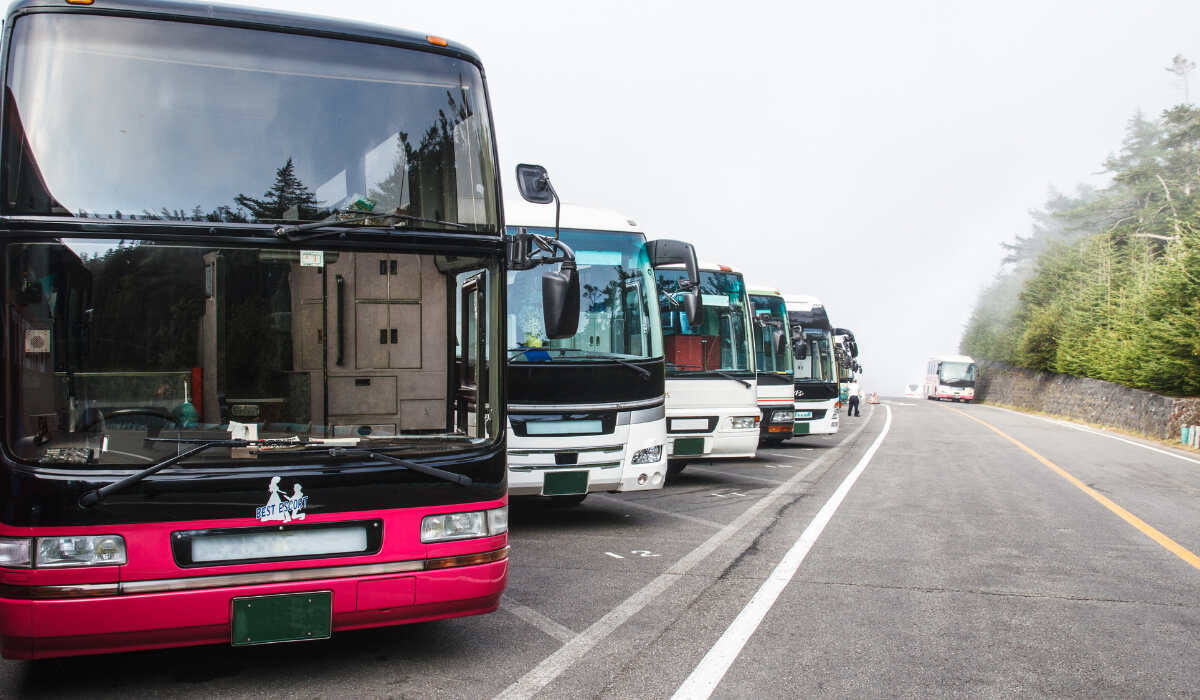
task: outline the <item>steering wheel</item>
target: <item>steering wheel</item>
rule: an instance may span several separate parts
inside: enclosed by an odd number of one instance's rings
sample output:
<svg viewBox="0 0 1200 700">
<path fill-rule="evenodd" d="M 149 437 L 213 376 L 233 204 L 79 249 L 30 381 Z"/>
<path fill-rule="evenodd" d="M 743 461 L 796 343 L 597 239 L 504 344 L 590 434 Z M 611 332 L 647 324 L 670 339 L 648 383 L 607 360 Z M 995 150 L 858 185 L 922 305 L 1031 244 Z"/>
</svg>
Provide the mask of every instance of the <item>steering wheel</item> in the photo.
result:
<svg viewBox="0 0 1200 700">
<path fill-rule="evenodd" d="M 102 414 L 96 418 L 80 428 L 78 432 L 88 432 L 99 423 L 108 421 L 125 416 L 138 415 L 149 416 L 173 423 L 179 428 L 183 427 L 181 421 L 171 414 L 161 410 L 157 410 L 141 408 L 127 408 L 125 409 L 117 409 L 106 415 Z"/>
</svg>

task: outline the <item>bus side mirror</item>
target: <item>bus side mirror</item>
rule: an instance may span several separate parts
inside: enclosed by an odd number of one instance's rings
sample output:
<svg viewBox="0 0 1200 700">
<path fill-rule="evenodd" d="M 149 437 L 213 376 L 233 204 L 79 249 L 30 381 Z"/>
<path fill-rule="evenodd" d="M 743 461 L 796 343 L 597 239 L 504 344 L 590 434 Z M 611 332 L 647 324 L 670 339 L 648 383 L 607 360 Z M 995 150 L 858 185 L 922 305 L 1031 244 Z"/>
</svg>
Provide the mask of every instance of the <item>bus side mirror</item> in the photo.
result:
<svg viewBox="0 0 1200 700">
<path fill-rule="evenodd" d="M 703 313 L 699 297 L 696 292 L 686 292 L 681 295 L 681 302 L 684 308 L 687 318 L 689 326 L 696 327 L 703 321 Z"/>
<path fill-rule="evenodd" d="M 559 271 L 544 273 L 542 277 L 542 298 L 544 323 L 548 339 L 562 339 L 574 337 L 578 329 L 580 310 L 580 289 L 578 272 L 574 262 L 563 262 Z"/>
<path fill-rule="evenodd" d="M 801 360 L 807 359 L 808 355 L 808 349 L 807 344 L 797 340 L 793 345 L 794 354 L 796 359 Z"/>
<path fill-rule="evenodd" d="M 697 327 L 703 320 L 703 309 L 699 296 L 699 286 L 700 272 L 694 246 L 687 242 L 669 239 L 658 239 L 647 242 L 646 247 L 652 268 L 675 264 L 683 264 L 687 273 L 687 280 L 681 280 L 679 287 L 681 292 L 680 301 L 684 307 L 689 325 Z"/>
<path fill-rule="evenodd" d="M 519 191 L 523 198 L 532 203 L 547 204 L 555 200 L 554 191 L 550 184 L 546 169 L 540 165 L 518 164 L 516 168 L 516 177 Z"/>
</svg>

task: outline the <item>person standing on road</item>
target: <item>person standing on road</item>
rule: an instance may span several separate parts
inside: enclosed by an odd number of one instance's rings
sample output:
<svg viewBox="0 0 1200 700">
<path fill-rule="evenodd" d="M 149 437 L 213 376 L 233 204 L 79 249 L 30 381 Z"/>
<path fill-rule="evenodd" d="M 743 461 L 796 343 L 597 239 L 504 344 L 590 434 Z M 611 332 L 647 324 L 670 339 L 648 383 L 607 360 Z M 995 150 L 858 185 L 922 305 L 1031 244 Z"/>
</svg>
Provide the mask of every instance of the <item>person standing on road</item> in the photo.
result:
<svg viewBox="0 0 1200 700">
<path fill-rule="evenodd" d="M 860 388 L 858 383 L 856 381 L 849 383 L 848 392 L 848 404 L 847 415 L 856 417 L 860 415 Z"/>
</svg>

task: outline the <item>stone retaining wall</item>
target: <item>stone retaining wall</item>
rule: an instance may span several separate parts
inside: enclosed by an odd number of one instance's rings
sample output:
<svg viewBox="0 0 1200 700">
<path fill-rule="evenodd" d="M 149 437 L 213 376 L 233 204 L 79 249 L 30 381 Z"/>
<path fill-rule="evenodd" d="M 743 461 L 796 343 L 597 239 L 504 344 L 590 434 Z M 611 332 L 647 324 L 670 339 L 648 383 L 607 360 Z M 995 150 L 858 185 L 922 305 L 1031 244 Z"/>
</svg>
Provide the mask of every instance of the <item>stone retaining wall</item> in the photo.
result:
<svg viewBox="0 0 1200 700">
<path fill-rule="evenodd" d="M 1065 416 L 1097 424 L 1115 427 L 1158 438 L 1179 439 L 1181 425 L 1200 425 L 1200 398 L 1173 398 L 1100 380 L 1029 370 L 991 362 L 980 362 L 976 394 L 977 400 L 988 401 Z"/>
</svg>

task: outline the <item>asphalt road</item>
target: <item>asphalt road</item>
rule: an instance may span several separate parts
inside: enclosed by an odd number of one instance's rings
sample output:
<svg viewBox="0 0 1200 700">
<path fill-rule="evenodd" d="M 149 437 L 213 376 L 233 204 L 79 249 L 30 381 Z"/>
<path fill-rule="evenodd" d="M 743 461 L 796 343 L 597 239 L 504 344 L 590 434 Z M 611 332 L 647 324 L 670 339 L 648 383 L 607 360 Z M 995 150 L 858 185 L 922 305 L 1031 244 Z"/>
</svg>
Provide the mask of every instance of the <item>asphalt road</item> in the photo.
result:
<svg viewBox="0 0 1200 700">
<path fill-rule="evenodd" d="M 337 635 L 328 641 L 237 649 L 208 647 L 34 662 L 0 662 L 0 696 L 433 697 L 697 697 L 1045 696 L 1156 697 L 1195 695 L 1200 687 L 1200 526 L 1200 458 L 1157 445 L 1105 435 L 985 406 L 937 404 L 920 400 L 886 400 L 857 419 L 845 418 L 838 437 L 812 437 L 763 450 L 755 460 L 694 464 L 662 491 L 590 496 L 580 507 L 556 508 L 535 500 L 514 502 L 511 513 L 512 567 L 504 605 L 495 615 Z"/>
</svg>

